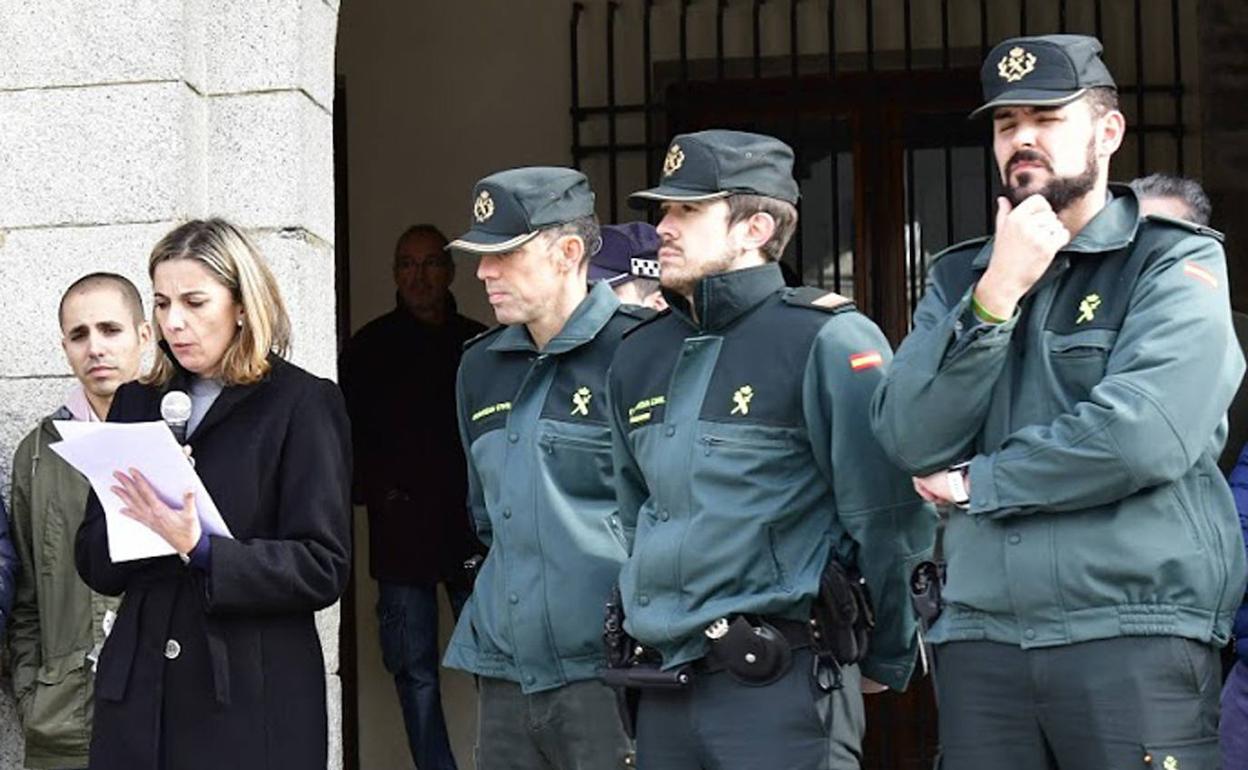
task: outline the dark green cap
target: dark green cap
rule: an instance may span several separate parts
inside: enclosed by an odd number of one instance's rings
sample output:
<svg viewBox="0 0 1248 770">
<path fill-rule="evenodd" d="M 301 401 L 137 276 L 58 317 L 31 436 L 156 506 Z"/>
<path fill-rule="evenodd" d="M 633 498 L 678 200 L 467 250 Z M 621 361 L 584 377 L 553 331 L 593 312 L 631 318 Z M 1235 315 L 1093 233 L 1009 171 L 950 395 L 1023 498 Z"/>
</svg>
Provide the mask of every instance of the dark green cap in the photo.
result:
<svg viewBox="0 0 1248 770">
<path fill-rule="evenodd" d="M 1091 87 L 1117 87 L 1101 56 L 1102 44 L 1092 36 L 1059 34 L 1041 36 L 1012 38 L 999 43 L 988 55 L 981 69 L 981 79 L 985 103 L 971 113 L 972 117 L 1000 106 L 1062 106 L 1079 98 Z"/>
<path fill-rule="evenodd" d="M 594 214 L 594 195 L 584 174 L 572 169 L 557 167 L 523 167 L 495 173 L 478 181 L 474 187 L 471 208 L 470 229 L 449 244 L 447 248 L 477 253 L 499 253 L 517 249 L 543 230 Z"/>
<path fill-rule="evenodd" d="M 799 188 L 793 177 L 794 154 L 789 146 L 776 138 L 764 135 L 726 130 L 708 130 L 676 136 L 671 143 L 664 161 L 661 181 L 657 187 L 633 193 L 629 203 L 635 207 L 644 206 L 647 201 L 701 201 L 722 198 L 735 193 L 752 194 L 775 198 L 795 204 L 799 197 Z"/>
</svg>

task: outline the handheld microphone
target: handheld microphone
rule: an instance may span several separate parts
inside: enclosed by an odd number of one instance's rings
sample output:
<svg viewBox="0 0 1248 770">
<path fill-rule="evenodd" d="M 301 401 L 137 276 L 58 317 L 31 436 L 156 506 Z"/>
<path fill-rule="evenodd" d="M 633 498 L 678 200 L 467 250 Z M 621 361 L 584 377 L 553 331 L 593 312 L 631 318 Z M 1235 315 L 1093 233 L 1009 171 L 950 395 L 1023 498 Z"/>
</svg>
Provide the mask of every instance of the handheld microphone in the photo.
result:
<svg viewBox="0 0 1248 770">
<path fill-rule="evenodd" d="M 179 444 L 185 444 L 187 426 L 192 410 L 192 401 L 185 391 L 173 390 L 166 393 L 161 401 L 160 408 L 161 416 Z"/>
</svg>

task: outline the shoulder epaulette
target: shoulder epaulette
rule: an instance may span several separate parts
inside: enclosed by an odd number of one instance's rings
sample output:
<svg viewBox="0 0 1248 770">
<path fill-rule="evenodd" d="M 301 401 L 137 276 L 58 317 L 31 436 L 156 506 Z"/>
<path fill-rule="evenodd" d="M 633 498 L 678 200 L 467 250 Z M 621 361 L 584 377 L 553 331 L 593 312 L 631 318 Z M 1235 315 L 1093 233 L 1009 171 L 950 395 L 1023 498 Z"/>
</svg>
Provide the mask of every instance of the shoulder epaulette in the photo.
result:
<svg viewBox="0 0 1248 770">
<path fill-rule="evenodd" d="M 1152 222 L 1180 228 L 1198 234 L 1214 238 L 1220 242 L 1224 242 L 1225 238 L 1223 233 L 1215 229 L 1189 221 L 1158 214 L 1147 214 L 1142 219 Z"/>
<path fill-rule="evenodd" d="M 645 318 L 635 325 L 623 332 L 621 339 L 625 338 L 642 328 L 654 322 L 671 314 L 671 309 L 666 309 L 659 311 L 654 311 L 647 308 L 642 308 L 649 311 L 653 314 Z"/>
<path fill-rule="evenodd" d="M 506 328 L 506 326 L 501 324 L 486 330 L 465 341 L 461 347 L 465 351 L 479 342 L 497 333 Z"/>
<path fill-rule="evenodd" d="M 929 268 L 941 259 L 953 253 L 963 251 L 975 246 L 976 251 L 991 239 L 992 235 L 987 235 L 965 240 L 949 246 L 929 258 Z"/>
<path fill-rule="evenodd" d="M 828 313 L 837 313 L 855 311 L 856 307 L 852 300 L 835 293 L 814 287 L 801 286 L 785 290 L 782 298 L 785 303 L 792 306 L 813 309 Z"/>
<path fill-rule="evenodd" d="M 643 322 L 651 319 L 658 313 L 653 309 L 645 306 L 623 303 L 619 307 L 619 312 L 625 315 Z"/>
</svg>

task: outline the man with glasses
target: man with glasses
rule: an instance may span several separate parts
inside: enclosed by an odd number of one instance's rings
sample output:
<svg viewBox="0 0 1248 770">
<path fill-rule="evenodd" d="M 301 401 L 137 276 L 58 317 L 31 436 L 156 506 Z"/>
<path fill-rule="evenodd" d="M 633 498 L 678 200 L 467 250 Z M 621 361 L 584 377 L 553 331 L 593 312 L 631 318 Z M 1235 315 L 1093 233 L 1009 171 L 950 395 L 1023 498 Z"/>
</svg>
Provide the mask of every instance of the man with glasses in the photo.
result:
<svg viewBox="0 0 1248 770">
<path fill-rule="evenodd" d="M 467 477 L 455 419 L 455 376 L 463 343 L 486 328 L 458 313 L 449 289 L 455 272 L 446 237 L 432 224 L 410 226 L 397 240 L 394 256 L 395 309 L 366 325 L 353 337 L 343 355 L 341 380 L 353 426 L 355 501 L 368 507 L 370 574 L 379 584 L 378 617 L 383 663 L 395 680 L 413 759 L 421 770 L 455 770 L 438 690 L 437 585 L 443 582 L 456 615 L 471 590 L 463 569 L 464 560 L 483 549 L 472 534 L 466 506 Z"/>
</svg>

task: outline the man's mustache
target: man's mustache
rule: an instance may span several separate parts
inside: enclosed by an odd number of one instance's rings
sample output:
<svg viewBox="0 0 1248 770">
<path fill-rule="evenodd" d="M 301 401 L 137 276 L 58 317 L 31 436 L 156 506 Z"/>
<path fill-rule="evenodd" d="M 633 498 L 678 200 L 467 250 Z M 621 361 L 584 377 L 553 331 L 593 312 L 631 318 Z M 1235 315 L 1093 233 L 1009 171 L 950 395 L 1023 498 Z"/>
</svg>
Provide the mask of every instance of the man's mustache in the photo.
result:
<svg viewBox="0 0 1248 770">
<path fill-rule="evenodd" d="M 1015 166 L 1023 162 L 1038 163 L 1047 171 L 1052 173 L 1052 168 L 1047 158 L 1037 151 L 1031 150 L 1020 150 L 1013 155 L 1008 162 L 1006 168 L 1006 172 L 1007 176 L 1012 172 Z"/>
</svg>

